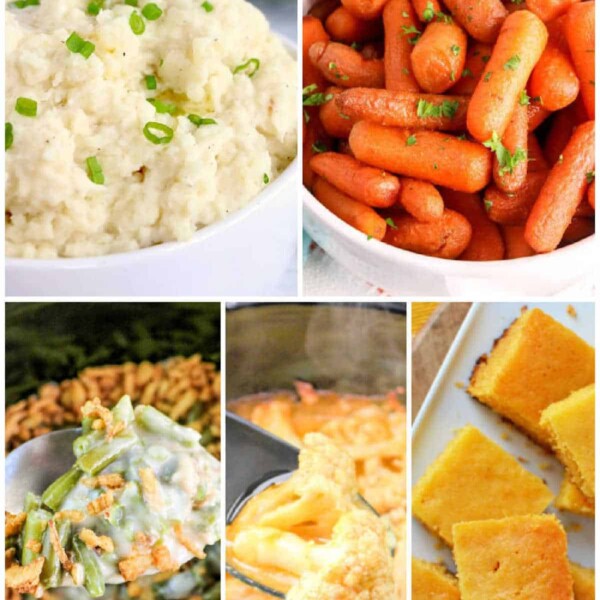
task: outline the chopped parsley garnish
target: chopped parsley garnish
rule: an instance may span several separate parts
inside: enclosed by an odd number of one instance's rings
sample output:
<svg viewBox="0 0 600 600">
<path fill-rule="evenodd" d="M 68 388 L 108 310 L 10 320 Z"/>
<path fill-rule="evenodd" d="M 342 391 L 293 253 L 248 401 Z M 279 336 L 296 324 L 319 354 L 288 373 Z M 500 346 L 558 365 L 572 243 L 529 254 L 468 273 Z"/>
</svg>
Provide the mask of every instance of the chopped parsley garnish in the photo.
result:
<svg viewBox="0 0 600 600">
<path fill-rule="evenodd" d="M 246 62 L 241 64 L 234 68 L 233 74 L 237 74 L 242 72 L 247 71 L 248 77 L 252 78 L 260 68 L 260 62 L 258 58 L 249 58 Z"/>
<path fill-rule="evenodd" d="M 19 97 L 16 101 L 15 108 L 16 112 L 23 116 L 29 117 L 33 117 L 37 116 L 37 102 L 32 99 L 23 97 Z"/>
<path fill-rule="evenodd" d="M 484 205 L 486 212 L 489 212 L 493 206 L 493 202 L 487 199 L 484 199 Z"/>
<path fill-rule="evenodd" d="M 212 12 L 214 9 L 214 5 L 207 0 L 201 4 L 201 7 L 208 13 Z"/>
<path fill-rule="evenodd" d="M 454 82 L 455 80 L 456 79 L 454 70 L 452 70 L 450 74 L 450 80 Z"/>
<path fill-rule="evenodd" d="M 436 117 L 445 117 L 452 118 L 455 114 L 459 107 L 459 101 L 444 101 L 440 104 L 436 105 L 423 99 L 419 99 L 417 105 L 417 115 L 419 118 Z"/>
<path fill-rule="evenodd" d="M 157 81 L 155 76 L 153 75 L 147 75 L 146 77 L 145 75 L 145 80 L 146 86 L 148 90 L 156 90 L 157 88 Z"/>
<path fill-rule="evenodd" d="M 36 6 L 40 5 L 40 0 L 17 0 L 11 4 L 15 7 L 21 9 L 22 9 L 26 8 L 30 6 Z"/>
<path fill-rule="evenodd" d="M 87 157 L 86 161 L 88 177 L 92 182 L 98 185 L 104 184 L 105 180 L 103 172 L 100 164 L 95 156 Z"/>
<path fill-rule="evenodd" d="M 9 122 L 5 122 L 5 151 L 11 148 L 14 140 L 13 125 Z"/>
<path fill-rule="evenodd" d="M 157 20 L 163 13 L 162 9 L 158 5 L 154 3 L 150 3 L 145 5 L 142 9 L 142 14 L 147 20 L 152 21 Z"/>
<path fill-rule="evenodd" d="M 586 173 L 586 180 L 588 184 L 590 184 L 594 181 L 595 177 L 595 170 Z"/>
<path fill-rule="evenodd" d="M 417 29 L 414 25 L 408 26 L 402 25 L 403 35 L 410 35 L 414 36 L 408 40 L 410 44 L 415 45 L 421 37 L 421 31 Z"/>
<path fill-rule="evenodd" d="M 97 16 L 99 14 L 103 7 L 103 0 L 96 0 L 91 2 L 90 2 L 87 7 L 87 13 L 93 16 Z"/>
<path fill-rule="evenodd" d="M 440 11 L 436 13 L 436 17 L 439 23 L 440 22 L 441 22 L 449 24 L 453 22 L 452 17 Z"/>
<path fill-rule="evenodd" d="M 144 136 L 152 143 L 157 145 L 170 143 L 174 136 L 174 133 L 173 129 L 159 122 L 147 122 L 143 129 Z M 163 135 L 158 135 L 158 133 L 162 133 Z"/>
<path fill-rule="evenodd" d="M 265 173 L 263 175 L 263 182 L 265 185 L 269 183 L 270 180 L 268 175 L 269 174 Z"/>
<path fill-rule="evenodd" d="M 67 48 L 73 53 L 80 54 L 87 60 L 95 50 L 95 45 L 92 43 L 83 39 L 74 31 L 67 39 L 65 43 Z"/>
<path fill-rule="evenodd" d="M 385 219 L 386 224 L 391 228 L 397 230 L 398 228 L 397 226 L 391 217 L 389 217 Z"/>
<path fill-rule="evenodd" d="M 312 93 L 319 88 L 316 84 L 312 84 L 305 87 L 302 92 L 303 100 L 303 106 L 319 106 L 327 102 L 333 98 L 333 94 L 325 94 L 317 92 Z"/>
<path fill-rule="evenodd" d="M 138 0 L 125 0 L 124 4 L 135 7 L 138 7 Z"/>
<path fill-rule="evenodd" d="M 312 144 L 312 150 L 316 153 L 322 153 L 327 151 L 328 149 L 326 145 L 322 142 L 318 140 L 316 142 Z"/>
<path fill-rule="evenodd" d="M 328 65 L 328 69 L 333 72 L 336 78 L 337 79 L 348 80 L 350 76 L 346 75 L 341 75 L 338 70 L 336 63 L 332 62 L 331 61 Z"/>
<path fill-rule="evenodd" d="M 492 55 L 483 55 L 481 58 L 482 62 L 486 63 L 490 60 L 491 56 Z"/>
<path fill-rule="evenodd" d="M 407 146 L 412 146 L 416 144 L 417 143 L 417 139 L 415 135 L 413 134 L 412 134 L 407 138 L 406 143 Z"/>
<path fill-rule="evenodd" d="M 452 45 L 451 48 L 452 53 L 457 57 L 460 52 L 460 46 L 456 45 Z"/>
<path fill-rule="evenodd" d="M 404 67 L 403 67 L 401 71 L 404 75 L 408 75 L 410 74 L 410 70 L 408 68 Z"/>
<path fill-rule="evenodd" d="M 427 22 L 431 21 L 435 15 L 435 13 L 433 5 L 431 2 L 427 2 L 426 8 L 424 9 L 423 14 L 423 19 L 426 23 Z"/>
<path fill-rule="evenodd" d="M 132 31 L 135 35 L 142 35 L 145 30 L 145 25 L 144 21 L 140 15 L 137 11 L 133 11 L 131 15 L 130 14 L 129 24 Z"/>
<path fill-rule="evenodd" d="M 504 70 L 508 70 L 515 71 L 521 60 L 521 59 L 519 55 L 513 55 L 504 65 Z"/>
<path fill-rule="evenodd" d="M 488 72 L 484 75 L 483 80 L 484 82 L 488 82 L 490 79 L 492 75 L 492 71 Z"/>
<path fill-rule="evenodd" d="M 503 145 L 497 133 L 494 131 L 491 139 L 483 143 L 483 145 L 491 150 L 495 153 L 500 168 L 499 173 L 500 176 L 513 172 L 515 167 L 520 163 L 527 160 L 527 152 L 520 148 L 516 148 L 514 154 L 511 154 L 509 150 Z"/>
<path fill-rule="evenodd" d="M 519 97 L 518 101 L 520 105 L 525 106 L 530 104 L 530 98 L 527 93 L 526 90 L 522 90 Z"/>
<path fill-rule="evenodd" d="M 469 68 L 465 68 L 462 73 L 462 77 L 473 77 L 473 73 L 472 72 Z"/>
<path fill-rule="evenodd" d="M 196 114 L 189 114 L 187 118 L 192 123 L 198 127 L 205 125 L 216 125 L 217 123 L 215 119 L 209 118 L 203 118 Z"/>
</svg>

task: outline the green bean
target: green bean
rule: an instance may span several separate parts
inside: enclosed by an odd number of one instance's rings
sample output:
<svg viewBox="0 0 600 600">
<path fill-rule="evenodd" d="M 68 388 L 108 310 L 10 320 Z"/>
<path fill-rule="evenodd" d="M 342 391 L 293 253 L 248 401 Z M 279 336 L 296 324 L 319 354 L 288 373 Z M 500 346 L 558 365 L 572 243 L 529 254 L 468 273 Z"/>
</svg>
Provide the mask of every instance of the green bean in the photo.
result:
<svg viewBox="0 0 600 600">
<path fill-rule="evenodd" d="M 84 417 L 82 420 L 82 433 L 84 434 L 88 433 L 92 431 L 92 427 L 94 420 L 94 418 L 90 417 Z"/>
<path fill-rule="evenodd" d="M 124 395 L 113 408 L 112 411 L 113 417 L 116 422 L 123 422 L 128 425 L 134 420 L 134 412 L 130 397 L 126 395 Z"/>
<path fill-rule="evenodd" d="M 42 500 L 43 504 L 54 511 L 58 510 L 67 494 L 74 488 L 83 474 L 81 470 L 75 466 L 57 479 L 46 489 L 42 495 Z"/>
<path fill-rule="evenodd" d="M 135 410 L 135 414 L 137 422 L 146 429 L 154 433 L 160 434 L 177 442 L 185 446 L 190 447 L 198 444 L 200 437 L 199 433 L 190 428 L 179 425 L 168 417 L 156 409 L 150 406 L 138 406 Z"/>
<path fill-rule="evenodd" d="M 31 492 L 28 492 L 25 498 L 24 505 L 24 511 L 29 512 L 32 510 L 39 509 L 41 506 L 41 497 Z"/>
<path fill-rule="evenodd" d="M 73 548 L 77 561 L 82 564 L 84 571 L 84 586 L 92 598 L 101 597 L 105 591 L 105 584 L 96 554 L 86 546 L 79 536 L 75 535 L 72 540 Z"/>
<path fill-rule="evenodd" d="M 53 588 L 58 586 L 61 582 L 61 562 L 51 542 L 50 535 L 50 528 L 47 528 L 44 538 L 43 549 L 43 553 L 45 559 L 41 575 L 41 581 L 45 588 Z M 71 533 L 71 523 L 67 519 L 56 522 L 57 531 L 61 546 L 66 549 Z"/>
<path fill-rule="evenodd" d="M 94 446 L 99 444 L 104 438 L 104 434 L 98 431 L 91 431 L 76 438 L 73 443 L 73 452 L 76 457 L 80 456 L 91 450 Z"/>
<path fill-rule="evenodd" d="M 116 460 L 137 443 L 137 436 L 130 433 L 126 433 L 115 437 L 111 440 L 104 442 L 93 448 L 84 454 L 78 457 L 76 464 L 81 470 L 90 475 L 94 476 Z"/>
<path fill-rule="evenodd" d="M 43 535 L 47 525 L 48 521 L 52 516 L 49 512 L 42 509 L 34 509 L 28 513 L 22 533 L 22 546 L 21 563 L 24 567 L 29 564 L 39 557 L 40 553 L 27 547 L 29 542 L 38 542 L 41 544 Z"/>
</svg>

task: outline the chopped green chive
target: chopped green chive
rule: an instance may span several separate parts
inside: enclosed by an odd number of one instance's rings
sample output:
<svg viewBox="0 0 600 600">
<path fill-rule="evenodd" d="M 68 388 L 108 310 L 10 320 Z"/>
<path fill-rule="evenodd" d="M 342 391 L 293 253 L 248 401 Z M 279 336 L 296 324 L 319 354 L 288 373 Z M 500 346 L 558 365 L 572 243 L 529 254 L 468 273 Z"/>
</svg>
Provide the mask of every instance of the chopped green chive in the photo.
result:
<svg viewBox="0 0 600 600">
<path fill-rule="evenodd" d="M 518 101 L 520 105 L 525 106 L 530 104 L 530 98 L 527 93 L 526 90 L 522 90 L 519 97 Z"/>
<path fill-rule="evenodd" d="M 147 20 L 152 21 L 157 20 L 163 13 L 159 6 L 154 3 L 149 3 L 142 8 L 142 14 Z"/>
<path fill-rule="evenodd" d="M 73 53 L 77 53 L 81 55 L 87 60 L 95 50 L 95 45 L 92 43 L 83 39 L 74 31 L 67 39 L 65 43 L 67 48 Z"/>
<path fill-rule="evenodd" d="M 255 58 L 251 58 L 244 63 L 239 65 L 234 69 L 233 73 L 236 74 L 248 70 L 247 74 L 250 78 L 254 76 L 260 67 L 260 63 L 259 59 Z"/>
<path fill-rule="evenodd" d="M 88 174 L 89 179 L 94 183 L 100 185 L 104 184 L 105 180 L 103 172 L 100 164 L 95 156 L 86 158 L 86 162 Z"/>
<path fill-rule="evenodd" d="M 432 2 L 428 1 L 425 9 L 424 10 L 422 15 L 425 22 L 428 22 L 432 20 L 435 14 L 434 8 Z M 408 17 L 408 14 L 406 14 L 406 17 Z"/>
<path fill-rule="evenodd" d="M 15 7 L 21 9 L 22 9 L 26 8 L 30 6 L 36 6 L 40 5 L 40 0 L 17 0 L 11 4 Z"/>
<path fill-rule="evenodd" d="M 132 31 L 136 35 L 140 35 L 144 33 L 145 29 L 145 24 L 140 14 L 135 11 L 133 11 L 130 17 L 129 22 L 130 27 Z"/>
<path fill-rule="evenodd" d="M 196 114 L 189 114 L 187 118 L 192 123 L 198 127 L 204 125 L 216 125 L 217 123 L 215 119 L 209 118 L 203 118 Z"/>
<path fill-rule="evenodd" d="M 150 98 L 146 101 L 153 105 L 157 113 L 162 114 L 167 114 L 174 115 L 178 109 L 176 105 L 169 103 L 163 102 L 160 100 L 154 98 Z"/>
<path fill-rule="evenodd" d="M 264 173 L 263 176 L 263 182 L 265 185 L 269 183 L 270 180 L 268 175 L 266 174 L 268 173 Z"/>
<path fill-rule="evenodd" d="M 305 87 L 302 92 L 303 100 L 303 106 L 319 106 L 329 101 L 333 98 L 333 94 L 313 93 L 317 88 L 317 84 L 312 84 Z"/>
<path fill-rule="evenodd" d="M 138 0 L 125 0 L 125 4 L 130 6 L 137 7 L 138 7 Z"/>
<path fill-rule="evenodd" d="M 37 114 L 37 102 L 31 99 L 23 97 L 19 97 L 16 101 L 15 110 L 23 116 L 31 117 L 35 117 Z"/>
<path fill-rule="evenodd" d="M 156 90 L 157 88 L 157 81 L 155 76 L 151 75 L 146 75 L 145 78 L 146 86 L 148 90 Z"/>
<path fill-rule="evenodd" d="M 457 45 L 452 45 L 451 48 L 452 53 L 457 57 L 460 52 L 460 47 Z"/>
<path fill-rule="evenodd" d="M 89 3 L 87 7 L 87 13 L 91 15 L 96 16 L 99 14 L 103 7 L 103 0 L 97 0 Z"/>
<path fill-rule="evenodd" d="M 201 4 L 201 7 L 208 13 L 212 12 L 214 9 L 214 5 L 207 0 Z"/>
<path fill-rule="evenodd" d="M 9 122 L 5 122 L 5 151 L 11 148 L 14 140 L 13 125 Z"/>
<path fill-rule="evenodd" d="M 514 71 L 517 67 L 521 60 L 519 56 L 520 55 L 513 55 L 504 65 L 504 70 L 510 70 Z"/>
<path fill-rule="evenodd" d="M 484 205 L 486 212 L 489 212 L 493 206 L 493 202 L 489 200 L 485 199 L 484 200 Z"/>
<path fill-rule="evenodd" d="M 412 146 L 416 144 L 417 140 L 415 135 L 413 134 L 407 138 L 406 143 L 407 146 Z"/>
<path fill-rule="evenodd" d="M 173 139 L 174 133 L 173 129 L 159 122 L 147 122 L 143 129 L 143 134 L 148 140 L 154 144 L 167 144 Z M 163 136 L 157 135 L 152 131 L 163 133 Z"/>
<path fill-rule="evenodd" d="M 394 229 L 398 229 L 397 225 L 395 223 L 391 217 L 389 217 L 385 219 L 386 224 L 391 228 Z"/>
</svg>

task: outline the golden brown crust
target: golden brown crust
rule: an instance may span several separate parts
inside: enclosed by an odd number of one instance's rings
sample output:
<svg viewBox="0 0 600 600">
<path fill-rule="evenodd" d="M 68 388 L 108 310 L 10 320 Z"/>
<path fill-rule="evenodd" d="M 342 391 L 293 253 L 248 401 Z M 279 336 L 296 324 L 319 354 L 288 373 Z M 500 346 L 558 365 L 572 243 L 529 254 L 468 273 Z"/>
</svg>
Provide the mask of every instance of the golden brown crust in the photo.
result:
<svg viewBox="0 0 600 600">
<path fill-rule="evenodd" d="M 45 561 L 44 557 L 39 557 L 26 566 L 14 564 L 6 570 L 5 575 L 6 586 L 18 593 L 27 594 L 35 594 L 39 584 L 41 572 Z"/>
<path fill-rule="evenodd" d="M 140 477 L 143 492 L 143 496 L 145 500 L 153 510 L 159 510 L 163 508 L 164 502 L 161 491 L 160 485 L 152 469 L 150 468 L 140 468 L 138 472 Z"/>
<path fill-rule="evenodd" d="M 105 487 L 111 489 L 119 489 L 125 485 L 125 481 L 121 474 L 117 473 L 110 473 L 88 478 L 82 478 L 81 483 L 87 487 L 93 488 Z"/>
<path fill-rule="evenodd" d="M 16 514 L 12 514 L 8 512 L 5 512 L 5 538 L 20 534 L 27 517 L 27 513 L 23 512 Z"/>
<path fill-rule="evenodd" d="M 53 548 L 61 564 L 66 571 L 70 572 L 73 567 L 73 563 L 70 560 L 66 552 L 62 546 L 60 541 L 60 537 L 57 530 L 54 520 L 50 520 L 48 526 L 49 524 L 49 529 L 50 541 Z"/>
<path fill-rule="evenodd" d="M 74 523 L 79 523 L 85 519 L 85 515 L 82 511 L 78 510 L 63 510 L 55 513 L 54 518 L 56 520 L 68 520 Z"/>
<path fill-rule="evenodd" d="M 206 555 L 201 549 L 197 547 L 193 540 L 186 536 L 183 530 L 181 523 L 176 523 L 174 526 L 174 531 L 177 539 L 179 543 L 183 545 L 188 551 L 198 558 L 204 559 Z"/>
<path fill-rule="evenodd" d="M 98 549 L 109 553 L 114 551 L 114 544 L 112 539 L 108 536 L 103 535 L 99 536 L 93 531 L 84 527 L 79 534 L 80 539 L 91 549 Z"/>
<path fill-rule="evenodd" d="M 120 573 L 125 581 L 132 581 L 136 579 L 146 572 L 152 565 L 152 559 L 151 555 L 142 555 L 136 554 L 120 561 L 119 560 L 118 566 Z"/>
<path fill-rule="evenodd" d="M 92 515 L 96 515 L 107 510 L 112 506 L 114 499 L 112 492 L 109 490 L 94 500 L 87 504 L 87 508 L 88 514 Z"/>
<path fill-rule="evenodd" d="M 175 570 L 177 567 L 172 560 L 171 555 L 169 549 L 165 546 L 161 544 L 157 544 L 152 548 L 151 555 L 153 564 L 160 572 Z"/>
</svg>

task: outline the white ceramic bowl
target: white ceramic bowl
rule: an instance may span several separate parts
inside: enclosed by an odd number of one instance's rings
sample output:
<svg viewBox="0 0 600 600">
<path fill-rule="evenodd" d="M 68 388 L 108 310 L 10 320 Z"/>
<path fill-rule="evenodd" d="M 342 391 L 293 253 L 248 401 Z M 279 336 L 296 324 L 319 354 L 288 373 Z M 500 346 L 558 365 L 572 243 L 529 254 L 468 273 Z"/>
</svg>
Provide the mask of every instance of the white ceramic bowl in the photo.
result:
<svg viewBox="0 0 600 600">
<path fill-rule="evenodd" d="M 245 207 L 222 220 L 200 230 L 188 241 L 167 243 L 129 252 L 89 258 L 34 259 L 6 258 L 5 267 L 7 296 L 254 296 L 273 294 L 284 274 L 296 263 L 297 242 L 297 192 L 300 179 L 297 157 L 286 170 Z M 284 38 L 286 49 L 295 54 L 296 46 Z"/>
<path fill-rule="evenodd" d="M 590 283 L 595 282 L 598 264 L 598 250 L 594 236 L 548 254 L 511 260 L 482 262 L 449 260 L 430 257 L 399 249 L 374 239 L 368 240 L 366 236 L 345 223 L 328 210 L 307 190 L 303 188 L 304 227 L 314 240 L 331 256 L 352 273 L 394 295 L 447 296 L 493 299 L 530 296 L 552 296 L 587 278 Z"/>
</svg>

